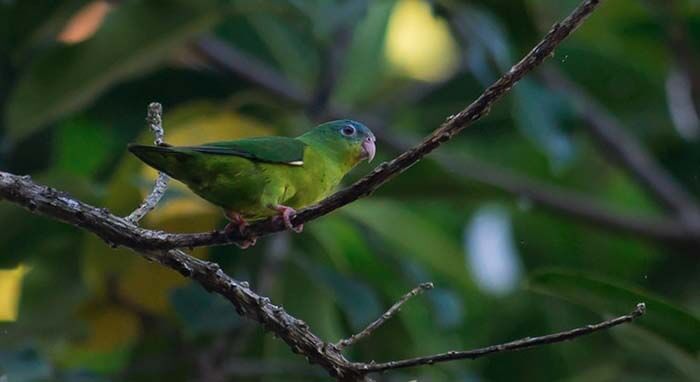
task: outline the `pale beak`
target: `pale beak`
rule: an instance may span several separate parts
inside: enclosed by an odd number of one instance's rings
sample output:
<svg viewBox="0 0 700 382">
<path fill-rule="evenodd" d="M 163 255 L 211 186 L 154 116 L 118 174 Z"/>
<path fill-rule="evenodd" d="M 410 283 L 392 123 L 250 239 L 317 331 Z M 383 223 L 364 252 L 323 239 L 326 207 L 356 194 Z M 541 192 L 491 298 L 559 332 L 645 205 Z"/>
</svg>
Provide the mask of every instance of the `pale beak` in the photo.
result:
<svg viewBox="0 0 700 382">
<path fill-rule="evenodd" d="M 368 159 L 368 163 L 372 161 L 376 153 L 375 138 L 371 136 L 366 138 L 365 139 L 362 143 L 363 157 L 364 158 Z"/>
</svg>

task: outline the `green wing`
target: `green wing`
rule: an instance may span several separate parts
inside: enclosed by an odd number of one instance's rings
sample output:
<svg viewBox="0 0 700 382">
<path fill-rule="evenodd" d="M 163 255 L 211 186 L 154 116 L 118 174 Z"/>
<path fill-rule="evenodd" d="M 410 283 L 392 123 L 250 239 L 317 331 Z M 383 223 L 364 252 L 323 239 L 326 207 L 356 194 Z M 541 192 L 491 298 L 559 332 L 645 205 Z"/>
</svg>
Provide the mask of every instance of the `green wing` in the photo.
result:
<svg viewBox="0 0 700 382">
<path fill-rule="evenodd" d="M 208 143 L 200 146 L 178 147 L 178 149 L 190 150 L 206 154 L 239 156 L 255 161 L 293 165 L 299 166 L 303 165 L 304 143 L 294 138 L 282 137 L 258 137 L 233 141 Z"/>
</svg>

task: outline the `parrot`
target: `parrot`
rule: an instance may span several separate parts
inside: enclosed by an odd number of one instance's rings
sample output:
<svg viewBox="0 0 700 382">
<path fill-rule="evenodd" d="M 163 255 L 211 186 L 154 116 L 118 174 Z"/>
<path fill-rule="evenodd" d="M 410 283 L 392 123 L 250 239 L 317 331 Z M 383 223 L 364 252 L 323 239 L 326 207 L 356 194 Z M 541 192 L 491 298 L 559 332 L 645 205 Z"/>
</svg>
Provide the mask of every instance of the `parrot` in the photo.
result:
<svg viewBox="0 0 700 382">
<path fill-rule="evenodd" d="M 295 228 L 290 221 L 297 210 L 313 204 L 330 195 L 348 172 L 363 160 L 372 161 L 376 153 L 375 137 L 371 130 L 362 123 L 347 118 L 323 123 L 297 137 L 265 136 L 202 144 L 197 146 L 173 146 L 166 144 L 154 146 L 135 144 L 128 144 L 128 150 L 146 164 L 183 183 L 196 194 L 209 202 L 222 208 L 228 223 L 224 230 L 229 234 L 237 228 L 242 234 L 249 222 L 273 216 L 281 218 L 288 229 L 298 232 L 303 231 L 303 224 Z M 239 244 L 243 249 L 255 244 L 256 238 L 250 237 Z"/>
</svg>

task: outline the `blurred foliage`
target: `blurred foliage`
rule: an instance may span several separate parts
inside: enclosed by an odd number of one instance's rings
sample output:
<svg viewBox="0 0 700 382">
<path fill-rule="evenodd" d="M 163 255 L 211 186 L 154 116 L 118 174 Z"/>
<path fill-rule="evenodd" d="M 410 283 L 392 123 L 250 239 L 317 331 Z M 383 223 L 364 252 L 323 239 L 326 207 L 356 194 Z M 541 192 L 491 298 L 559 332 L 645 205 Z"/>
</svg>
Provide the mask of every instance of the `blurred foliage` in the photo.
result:
<svg viewBox="0 0 700 382">
<path fill-rule="evenodd" d="M 578 0 L 459 1 L 455 0 L 298 0 L 282 1 L 208 0 L 38 1 L 4 0 L 0 10 L 0 169 L 24 174 L 123 216 L 135 208 L 150 189 L 155 173 L 125 152 L 127 142 L 153 140 L 144 125 L 146 104 L 153 100 L 164 103 L 166 140 L 175 145 L 272 134 L 296 135 L 318 122 L 305 106 L 274 96 L 239 75 L 214 64 L 196 46 L 197 39 L 213 37 L 275 69 L 308 94 L 318 91 L 334 49 L 341 49 L 329 102 L 357 113 L 378 112 L 389 121 L 390 134 L 424 135 L 466 104 L 536 42 L 549 26 L 573 8 Z M 245 252 L 233 247 L 196 249 L 192 254 L 219 262 L 227 273 L 245 281 L 304 321 L 329 342 L 358 331 L 418 282 L 433 281 L 437 288 L 411 302 L 386 326 L 348 351 L 352 359 L 377 361 L 480 346 L 561 330 L 630 311 L 638 301 L 646 301 L 649 313 L 636 324 L 563 344 L 482 359 L 377 375 L 379 381 L 541 381 L 676 381 L 700 379 L 700 265 L 697 248 L 677 248 L 617 233 L 533 207 L 529 201 L 462 178 L 425 159 L 375 194 L 311 223 L 302 235 L 277 234 Z M 0 380 L 15 381 L 304 381 L 329 379 L 255 324 L 240 319 L 229 303 L 174 273 L 86 233 L 0 202 Z M 557 52 L 547 65 L 557 67 L 601 101 L 693 195 L 700 192 L 698 140 L 678 129 L 669 77 L 683 67 L 668 34 L 669 24 L 686 34 L 690 55 L 700 43 L 700 3 L 694 0 L 658 1 L 619 0 L 607 2 Z M 661 213 L 651 198 L 621 169 L 606 159 L 584 130 L 566 95 L 554 92 L 533 73 L 487 116 L 446 148 L 565 188 L 576 189 L 629 212 Z M 223 226 L 222 213 L 173 181 L 162 203 L 143 221 L 146 227 L 177 232 L 206 231 Z M 380 141 L 380 161 L 396 154 Z M 363 164 L 350 177 L 354 179 L 371 169 Z M 349 33 L 347 44 L 340 43 L 342 33 Z"/>
</svg>

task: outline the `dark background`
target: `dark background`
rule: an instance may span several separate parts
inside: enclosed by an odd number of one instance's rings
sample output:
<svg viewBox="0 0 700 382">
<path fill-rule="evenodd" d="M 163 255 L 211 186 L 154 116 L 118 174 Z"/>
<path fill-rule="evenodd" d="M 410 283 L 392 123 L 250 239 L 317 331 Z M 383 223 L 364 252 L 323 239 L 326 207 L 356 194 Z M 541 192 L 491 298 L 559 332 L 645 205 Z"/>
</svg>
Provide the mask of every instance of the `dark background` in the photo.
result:
<svg viewBox="0 0 700 382">
<path fill-rule="evenodd" d="M 462 361 L 377 375 L 379 381 L 683 381 L 700 379 L 700 267 L 698 246 L 588 219 L 532 197 L 532 187 L 547 199 L 566 194 L 566 205 L 588 210 L 591 199 L 604 213 L 652 223 L 657 229 L 676 217 L 612 155 L 616 149 L 599 143 L 576 104 L 575 93 L 559 89 L 566 80 L 598 102 L 627 136 L 623 141 L 640 144 L 691 196 L 699 193 L 700 71 L 695 51 L 700 41 L 700 2 L 692 0 L 663 1 L 609 0 L 542 67 L 526 78 L 482 120 L 440 150 L 439 163 L 430 156 L 371 196 L 308 224 L 303 234 L 277 233 L 245 252 L 233 246 L 194 250 L 194 254 L 220 263 L 223 269 L 305 321 L 323 338 L 333 342 L 359 330 L 419 282 L 433 281 L 437 288 L 410 302 L 393 321 L 348 351 L 352 360 L 380 361 L 486 345 L 572 328 L 631 311 L 637 302 L 646 301 L 650 312 L 635 324 L 565 343 L 473 361 Z M 0 170 L 22 174 L 124 216 L 134 209 L 150 189 L 155 175 L 124 150 L 128 142 L 153 140 L 144 122 L 148 102 L 162 102 L 167 143 L 192 144 L 257 135 L 297 135 L 323 120 L 347 116 L 367 123 L 379 136 L 377 163 L 394 157 L 405 142 L 414 142 L 466 105 L 538 41 L 548 28 L 578 4 L 571 0 L 462 1 L 317 0 L 263 1 L 207 0 L 39 1 L 1 0 L 0 11 Z M 254 323 L 240 320 L 231 305 L 178 275 L 122 249 L 113 249 L 92 235 L 0 202 L 0 375 L 3 381 L 307 381 L 330 379 Z M 220 211 L 173 182 L 163 201 L 143 222 L 147 227 L 176 232 L 208 231 L 225 225 Z M 348 184 L 373 168 L 363 163 L 345 180 Z"/>
</svg>

